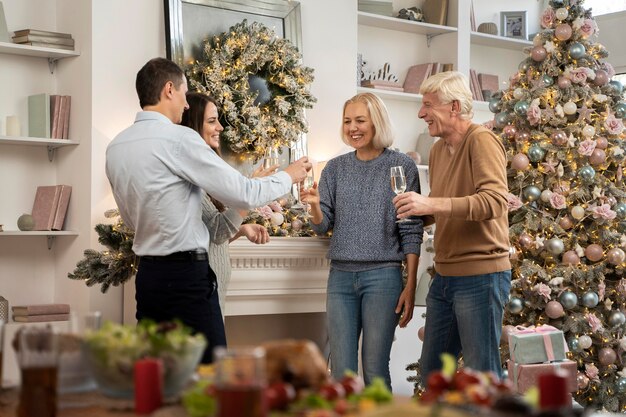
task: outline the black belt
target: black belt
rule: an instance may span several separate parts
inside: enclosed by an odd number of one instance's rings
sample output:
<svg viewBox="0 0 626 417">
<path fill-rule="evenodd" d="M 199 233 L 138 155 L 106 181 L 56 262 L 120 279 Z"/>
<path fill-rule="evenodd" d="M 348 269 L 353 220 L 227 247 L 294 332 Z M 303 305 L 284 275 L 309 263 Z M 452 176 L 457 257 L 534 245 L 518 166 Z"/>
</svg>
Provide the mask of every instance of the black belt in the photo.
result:
<svg viewBox="0 0 626 417">
<path fill-rule="evenodd" d="M 183 251 L 177 252 L 167 255 L 161 256 L 141 256 L 140 259 L 142 261 L 155 262 L 178 262 L 201 261 L 208 261 L 208 256 L 207 252 L 201 251 Z"/>
</svg>

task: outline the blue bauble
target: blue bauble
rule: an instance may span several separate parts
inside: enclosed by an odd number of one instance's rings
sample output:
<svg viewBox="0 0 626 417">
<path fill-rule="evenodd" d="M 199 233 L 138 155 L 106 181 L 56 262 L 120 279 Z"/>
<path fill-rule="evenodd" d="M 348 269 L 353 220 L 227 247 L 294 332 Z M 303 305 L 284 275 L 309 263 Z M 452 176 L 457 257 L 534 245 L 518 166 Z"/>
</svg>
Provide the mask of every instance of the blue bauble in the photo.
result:
<svg viewBox="0 0 626 417">
<path fill-rule="evenodd" d="M 623 90 L 623 86 L 621 82 L 616 80 L 613 80 L 609 82 L 609 86 L 610 86 L 615 90 L 617 94 L 621 94 Z"/>
<path fill-rule="evenodd" d="M 501 128 L 503 128 L 508 122 L 509 118 L 509 114 L 505 112 L 500 112 L 495 115 L 494 119 L 496 127 Z"/>
<path fill-rule="evenodd" d="M 591 182 L 595 176 L 595 170 L 590 166 L 584 166 L 578 171 L 578 175 L 583 181 L 587 182 Z"/>
<path fill-rule="evenodd" d="M 541 190 L 536 186 L 532 185 L 524 188 L 522 192 L 522 197 L 524 201 L 526 201 L 531 202 L 536 201 L 540 198 L 541 194 Z"/>
<path fill-rule="evenodd" d="M 617 203 L 613 209 L 616 213 L 619 218 L 621 219 L 625 219 L 626 217 L 626 204 L 624 203 Z"/>
<path fill-rule="evenodd" d="M 564 0 L 550 0 L 549 3 L 550 6 L 555 9 L 562 8 L 564 5 Z"/>
<path fill-rule="evenodd" d="M 589 291 L 582 295 L 582 303 L 585 307 L 592 308 L 597 306 L 598 305 L 599 299 L 598 295 L 593 291 Z"/>
<path fill-rule="evenodd" d="M 522 312 L 524 305 L 523 301 L 521 298 L 517 297 L 511 297 L 508 304 L 507 303 L 507 308 L 511 314 L 518 314 Z"/>
<path fill-rule="evenodd" d="M 579 345 L 579 341 L 578 338 L 573 338 L 569 340 L 569 342 L 570 350 L 576 352 L 580 351 L 581 349 Z"/>
<path fill-rule="evenodd" d="M 614 111 L 615 111 L 615 115 L 616 117 L 621 119 L 626 118 L 626 103 L 622 102 L 620 102 L 616 104 Z"/>
<path fill-rule="evenodd" d="M 626 316 L 621 311 L 617 310 L 612 312 L 611 312 L 610 316 L 609 314 L 608 322 L 611 327 L 616 327 L 624 325 L 626 321 Z"/>
<path fill-rule="evenodd" d="M 576 42 L 572 42 L 574 43 L 571 43 L 568 49 L 569 54 L 571 58 L 576 59 L 580 58 L 584 56 L 586 51 L 584 46 L 582 43 Z"/>
<path fill-rule="evenodd" d="M 545 150 L 538 145 L 535 144 L 530 147 L 527 153 L 528 157 L 531 162 L 537 162 L 542 161 L 545 155 Z"/>
<path fill-rule="evenodd" d="M 550 75 L 544 74 L 542 77 L 542 82 L 545 87 L 548 87 L 554 84 L 554 79 Z"/>
<path fill-rule="evenodd" d="M 616 388 L 617 392 L 622 394 L 626 393 L 626 378 L 622 377 L 620 377 L 616 382 Z"/>
<path fill-rule="evenodd" d="M 563 307 L 567 309 L 573 309 L 577 304 L 578 300 L 576 294 L 568 290 L 567 290 L 560 294 L 559 300 Z"/>
<path fill-rule="evenodd" d="M 491 98 L 493 99 L 489 100 L 489 108 L 492 113 L 497 113 L 501 111 L 502 105 L 499 99 L 497 98 Z"/>
<path fill-rule="evenodd" d="M 521 100 L 516 103 L 514 107 L 514 111 L 517 115 L 521 117 L 525 117 L 529 107 L 529 103 L 525 101 Z"/>
</svg>

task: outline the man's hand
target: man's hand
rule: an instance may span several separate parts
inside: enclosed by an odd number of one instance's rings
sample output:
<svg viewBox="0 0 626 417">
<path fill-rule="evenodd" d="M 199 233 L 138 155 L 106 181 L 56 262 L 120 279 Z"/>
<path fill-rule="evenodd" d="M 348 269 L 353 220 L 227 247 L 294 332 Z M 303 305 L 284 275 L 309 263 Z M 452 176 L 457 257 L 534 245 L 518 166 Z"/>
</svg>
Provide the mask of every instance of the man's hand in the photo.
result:
<svg viewBox="0 0 626 417">
<path fill-rule="evenodd" d="M 293 184 L 303 181 L 307 175 L 307 172 L 312 168 L 312 164 L 309 162 L 308 157 L 305 156 L 294 162 L 287 167 L 283 170 L 290 175 Z"/>
<path fill-rule="evenodd" d="M 242 224 L 240 228 L 239 232 L 249 240 L 253 243 L 260 244 L 264 244 L 269 242 L 270 238 L 269 234 L 267 230 L 264 226 L 256 224 Z"/>
<path fill-rule="evenodd" d="M 397 217 L 400 219 L 406 218 L 410 216 L 419 216 L 434 214 L 434 208 L 432 204 L 431 198 L 423 196 L 420 194 L 413 192 L 406 192 L 394 197 L 393 202 L 397 211 Z"/>
</svg>

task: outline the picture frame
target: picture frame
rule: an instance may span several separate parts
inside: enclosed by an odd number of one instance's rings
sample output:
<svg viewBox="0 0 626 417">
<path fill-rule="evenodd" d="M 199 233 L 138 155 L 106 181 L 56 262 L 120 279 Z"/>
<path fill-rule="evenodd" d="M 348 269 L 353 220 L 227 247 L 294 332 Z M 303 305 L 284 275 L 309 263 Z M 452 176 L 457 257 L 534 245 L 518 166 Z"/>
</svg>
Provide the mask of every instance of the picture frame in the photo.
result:
<svg viewBox="0 0 626 417">
<path fill-rule="evenodd" d="M 501 21 L 501 35 L 505 37 L 527 40 L 527 24 L 526 11 L 504 11 L 500 13 Z"/>
<path fill-rule="evenodd" d="M 244 20 L 260 22 L 266 26 L 273 29 L 276 34 L 289 40 L 302 52 L 300 3 L 296 1 L 278 0 L 164 0 L 166 48 L 167 58 L 182 66 L 190 62 L 201 53 L 200 49 L 204 40 L 210 37 L 227 31 L 231 26 Z"/>
</svg>

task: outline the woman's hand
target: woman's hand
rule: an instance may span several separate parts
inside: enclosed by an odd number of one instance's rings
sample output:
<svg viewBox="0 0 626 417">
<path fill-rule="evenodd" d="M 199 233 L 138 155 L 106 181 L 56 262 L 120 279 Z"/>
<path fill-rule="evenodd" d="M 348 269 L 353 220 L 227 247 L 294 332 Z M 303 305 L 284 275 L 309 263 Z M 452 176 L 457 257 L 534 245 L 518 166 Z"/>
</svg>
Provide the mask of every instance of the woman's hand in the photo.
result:
<svg viewBox="0 0 626 417">
<path fill-rule="evenodd" d="M 318 185 L 315 181 L 311 188 L 305 189 L 301 185 L 300 190 L 300 199 L 303 203 L 307 203 L 313 206 L 319 206 L 320 202 L 320 197 L 318 189 Z"/>
<path fill-rule="evenodd" d="M 400 313 L 400 319 L 398 325 L 402 328 L 406 327 L 411 320 L 413 315 L 414 304 L 415 298 L 415 288 L 411 288 L 410 286 L 406 286 L 402 292 L 399 298 L 397 306 L 395 310 L 396 314 Z"/>
<path fill-rule="evenodd" d="M 251 178 L 258 178 L 267 176 L 271 175 L 275 173 L 279 167 L 279 165 L 277 164 L 271 166 L 267 168 L 265 168 L 261 165 L 251 174 Z"/>
<path fill-rule="evenodd" d="M 264 244 L 269 242 L 270 238 L 269 234 L 267 230 L 264 226 L 256 224 L 244 224 L 240 226 L 239 232 L 249 240 L 253 243 L 260 244 Z"/>
</svg>

